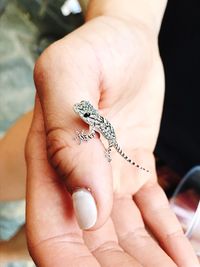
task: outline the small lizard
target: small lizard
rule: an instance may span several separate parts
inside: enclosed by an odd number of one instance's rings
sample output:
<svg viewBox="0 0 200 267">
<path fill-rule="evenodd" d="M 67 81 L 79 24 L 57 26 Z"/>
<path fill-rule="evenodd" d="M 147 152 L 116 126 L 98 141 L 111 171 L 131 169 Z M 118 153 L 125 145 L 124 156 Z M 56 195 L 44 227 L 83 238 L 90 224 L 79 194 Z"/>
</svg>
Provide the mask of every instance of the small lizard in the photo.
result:
<svg viewBox="0 0 200 267">
<path fill-rule="evenodd" d="M 117 140 L 116 139 L 116 135 L 113 127 L 109 121 L 99 114 L 99 112 L 91 105 L 89 101 L 84 101 L 84 100 L 74 105 L 74 111 L 79 115 L 81 119 L 89 125 L 89 132 L 90 133 L 86 134 L 83 129 L 80 133 L 80 131 L 76 131 L 78 139 L 79 139 L 81 145 L 82 140 L 83 141 L 87 141 L 95 137 L 95 132 L 97 132 L 101 134 L 107 139 L 108 143 L 108 147 L 106 150 L 106 156 L 109 162 L 111 161 L 111 148 L 114 147 L 119 154 L 127 161 L 131 164 L 138 168 L 147 172 L 149 172 L 150 171 L 146 169 L 137 164 L 128 157 L 122 150 L 118 144 Z"/>
</svg>

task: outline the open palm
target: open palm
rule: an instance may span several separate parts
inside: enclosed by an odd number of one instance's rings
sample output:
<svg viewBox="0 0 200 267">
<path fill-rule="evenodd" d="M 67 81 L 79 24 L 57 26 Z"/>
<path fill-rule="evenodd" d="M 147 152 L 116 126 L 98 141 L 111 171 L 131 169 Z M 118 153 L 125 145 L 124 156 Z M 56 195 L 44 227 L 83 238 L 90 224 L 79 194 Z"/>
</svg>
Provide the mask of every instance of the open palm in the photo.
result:
<svg viewBox="0 0 200 267">
<path fill-rule="evenodd" d="M 175 216 L 170 210 L 167 199 L 158 184 L 154 165 L 153 152 L 159 128 L 163 100 L 164 82 L 162 66 L 158 53 L 156 41 L 148 30 L 137 24 L 133 25 L 113 18 L 100 17 L 89 22 L 79 29 L 53 45 L 45 51 L 36 65 L 35 78 L 39 99 L 36 100 L 35 113 L 27 145 L 28 184 L 27 197 L 27 225 L 28 241 L 31 253 L 38 266 L 127 266 L 199 266 L 189 243 L 184 236 Z M 73 104 L 88 99 L 114 126 L 117 136 L 117 140 L 126 153 L 138 163 L 149 169 L 150 174 L 135 168 L 113 151 L 111 165 L 107 162 L 104 156 L 103 140 L 99 140 L 99 136 L 87 143 L 78 146 L 73 140 L 74 130 L 86 127 L 73 112 Z M 71 194 L 76 187 L 90 188 L 97 203 L 98 219 L 91 231 L 82 231 L 78 228 L 72 205 Z M 153 240 L 147 231 L 146 226 L 150 229 L 160 244 Z M 51 164 L 47 161 L 47 151 Z"/>
</svg>

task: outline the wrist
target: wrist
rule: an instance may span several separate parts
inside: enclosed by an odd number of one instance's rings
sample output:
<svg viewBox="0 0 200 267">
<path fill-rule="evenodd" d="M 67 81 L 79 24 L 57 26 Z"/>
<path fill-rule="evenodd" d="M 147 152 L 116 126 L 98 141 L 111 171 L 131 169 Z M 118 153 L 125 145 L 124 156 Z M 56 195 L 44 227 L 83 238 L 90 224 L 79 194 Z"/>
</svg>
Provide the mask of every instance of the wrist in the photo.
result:
<svg viewBox="0 0 200 267">
<path fill-rule="evenodd" d="M 147 28 L 155 34 L 158 35 L 166 3 L 166 0 L 152 0 L 150 5 L 148 0 L 123 0 L 125 1 L 117 0 L 95 0 L 87 1 L 81 0 L 82 4 L 86 7 L 87 3 L 89 2 L 86 13 L 86 21 L 87 21 L 99 16 L 104 16 L 113 17 L 127 21 L 131 23 L 137 22 Z"/>
</svg>

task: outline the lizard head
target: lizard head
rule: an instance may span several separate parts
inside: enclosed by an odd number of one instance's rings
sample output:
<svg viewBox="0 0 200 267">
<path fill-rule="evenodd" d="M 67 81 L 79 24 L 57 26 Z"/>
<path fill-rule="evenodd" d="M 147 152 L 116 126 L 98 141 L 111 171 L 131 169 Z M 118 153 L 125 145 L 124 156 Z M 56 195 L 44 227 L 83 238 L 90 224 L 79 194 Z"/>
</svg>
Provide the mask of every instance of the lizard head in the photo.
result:
<svg viewBox="0 0 200 267">
<path fill-rule="evenodd" d="M 98 113 L 96 109 L 91 105 L 89 101 L 83 101 L 85 100 L 81 101 L 81 102 L 74 105 L 73 108 L 76 114 L 77 113 L 81 118 L 81 119 L 90 125 L 95 125 L 95 121 L 98 115 Z"/>
</svg>

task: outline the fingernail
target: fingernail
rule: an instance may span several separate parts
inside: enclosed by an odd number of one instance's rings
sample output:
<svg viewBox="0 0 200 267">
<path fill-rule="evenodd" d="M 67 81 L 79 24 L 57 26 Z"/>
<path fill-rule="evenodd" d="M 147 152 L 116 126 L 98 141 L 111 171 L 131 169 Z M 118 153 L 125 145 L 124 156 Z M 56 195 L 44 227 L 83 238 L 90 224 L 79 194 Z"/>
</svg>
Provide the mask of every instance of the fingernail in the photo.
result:
<svg viewBox="0 0 200 267">
<path fill-rule="evenodd" d="M 77 189 L 72 195 L 73 205 L 77 220 L 80 228 L 84 230 L 88 229 L 95 225 L 97 218 L 97 210 L 95 201 L 92 195 L 88 190 L 84 189 L 80 188 L 82 189 Z"/>
</svg>

